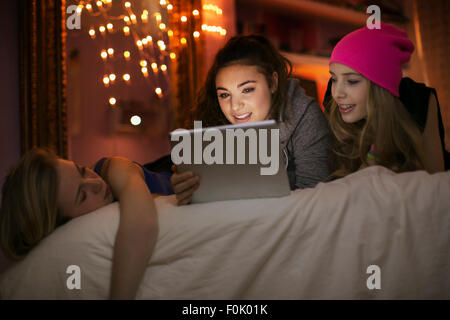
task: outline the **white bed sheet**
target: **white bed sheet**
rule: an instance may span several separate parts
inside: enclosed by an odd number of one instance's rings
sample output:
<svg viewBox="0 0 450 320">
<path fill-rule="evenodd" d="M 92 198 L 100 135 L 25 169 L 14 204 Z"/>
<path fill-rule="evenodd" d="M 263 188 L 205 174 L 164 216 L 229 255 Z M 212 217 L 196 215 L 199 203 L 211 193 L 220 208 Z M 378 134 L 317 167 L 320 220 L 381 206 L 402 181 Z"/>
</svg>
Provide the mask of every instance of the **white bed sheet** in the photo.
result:
<svg viewBox="0 0 450 320">
<path fill-rule="evenodd" d="M 227 201 L 176 207 L 174 196 L 156 198 L 159 213 L 160 231 L 156 247 L 137 295 L 137 299 L 419 299 L 450 299 L 450 172 L 429 175 L 424 171 L 396 174 L 376 165 L 334 182 L 320 183 L 316 188 L 299 190 L 284 198 Z M 119 220 L 118 204 L 114 203 L 85 216 L 75 219 L 57 230 L 47 238 L 25 258 L 0 276 L 0 296 L 5 299 L 105 299 L 108 295 L 114 239 Z M 78 265 L 81 269 L 81 289 L 69 290 L 65 284 L 70 275 L 65 272 L 69 265 Z M 366 268 L 372 264 L 380 267 L 381 289 L 368 290 Z"/>
</svg>

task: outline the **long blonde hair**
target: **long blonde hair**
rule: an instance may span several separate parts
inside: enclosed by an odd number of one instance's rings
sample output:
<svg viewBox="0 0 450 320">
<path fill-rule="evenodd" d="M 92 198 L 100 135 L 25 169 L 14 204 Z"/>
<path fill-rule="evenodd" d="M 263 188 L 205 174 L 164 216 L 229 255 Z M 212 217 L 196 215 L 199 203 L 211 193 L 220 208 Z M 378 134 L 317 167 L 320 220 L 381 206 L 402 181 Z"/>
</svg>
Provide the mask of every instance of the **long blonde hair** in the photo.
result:
<svg viewBox="0 0 450 320">
<path fill-rule="evenodd" d="M 2 204 L 0 212 L 0 245 L 4 252 L 12 259 L 20 259 L 58 226 L 65 221 L 58 212 L 57 203 L 58 177 L 56 168 L 57 158 L 50 150 L 35 148 L 24 155 L 16 167 L 12 169 L 6 178 L 2 190 Z"/>
<path fill-rule="evenodd" d="M 424 168 L 424 156 L 422 147 L 420 130 L 412 119 L 400 100 L 385 89 L 368 80 L 369 84 L 367 99 L 367 118 L 354 123 L 347 123 L 343 121 L 336 102 L 332 98 L 330 102 L 329 124 L 334 136 L 334 143 L 333 150 L 336 156 L 335 170 L 331 177 L 335 178 L 342 177 L 356 171 L 362 166 L 368 166 L 367 154 L 372 144 L 374 144 L 377 158 L 377 164 L 386 167 L 395 172 L 399 172 L 419 170 Z"/>
</svg>

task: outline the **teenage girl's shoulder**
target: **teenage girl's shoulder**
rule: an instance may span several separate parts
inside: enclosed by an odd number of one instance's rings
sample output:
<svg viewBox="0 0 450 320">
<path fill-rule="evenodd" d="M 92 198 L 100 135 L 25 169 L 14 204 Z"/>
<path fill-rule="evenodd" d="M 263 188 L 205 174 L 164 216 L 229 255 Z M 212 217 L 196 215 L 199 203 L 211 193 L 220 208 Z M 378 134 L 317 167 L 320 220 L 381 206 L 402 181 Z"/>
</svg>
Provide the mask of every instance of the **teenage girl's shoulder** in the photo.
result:
<svg viewBox="0 0 450 320">
<path fill-rule="evenodd" d="M 400 99 L 407 110 L 419 126 L 422 132 L 424 130 L 426 123 L 428 111 L 429 102 L 430 98 L 430 94 L 435 94 L 435 90 L 432 88 L 426 86 L 425 84 L 417 82 L 410 78 L 406 77 L 402 78 L 399 89 Z"/>
<path fill-rule="evenodd" d="M 105 157 L 99 159 L 95 164 L 91 166 L 91 168 L 94 172 L 103 177 L 104 177 L 104 173 L 106 172 L 107 168 L 109 165 L 110 159 Z"/>
<path fill-rule="evenodd" d="M 126 158 L 118 156 L 113 156 L 111 157 L 104 157 L 97 161 L 93 167 L 94 172 L 95 172 L 102 177 L 105 178 L 110 170 L 113 170 L 115 174 L 119 173 L 123 171 L 135 171 L 139 173 L 139 174 L 143 176 L 142 167 L 138 164 Z"/>
<path fill-rule="evenodd" d="M 311 104 L 313 104 L 318 106 L 316 100 L 312 97 L 308 95 L 306 91 L 301 85 L 298 79 L 289 79 L 288 83 L 287 94 L 287 98 L 288 108 L 291 112 L 296 113 L 300 113 L 304 112 L 308 109 Z"/>
</svg>

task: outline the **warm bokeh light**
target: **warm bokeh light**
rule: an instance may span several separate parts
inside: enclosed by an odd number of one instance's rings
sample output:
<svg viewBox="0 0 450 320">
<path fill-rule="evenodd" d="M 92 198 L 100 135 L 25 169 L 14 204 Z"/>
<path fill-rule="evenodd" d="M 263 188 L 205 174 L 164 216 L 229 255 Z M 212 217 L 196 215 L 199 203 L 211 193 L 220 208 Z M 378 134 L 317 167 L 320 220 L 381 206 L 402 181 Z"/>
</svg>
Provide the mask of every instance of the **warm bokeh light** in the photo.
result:
<svg viewBox="0 0 450 320">
<path fill-rule="evenodd" d="M 203 10 L 207 10 L 215 12 L 218 15 L 222 15 L 223 11 L 218 6 L 210 4 L 207 4 L 203 5 Z"/>
<path fill-rule="evenodd" d="M 165 45 L 164 41 L 160 40 L 156 43 L 158 44 L 160 50 L 163 51 L 166 49 L 166 45 Z"/>
<path fill-rule="evenodd" d="M 219 26 L 209 26 L 206 24 L 202 24 L 201 29 L 204 31 L 218 33 L 222 36 L 225 36 L 227 32 L 226 29 L 223 28 Z"/>
<path fill-rule="evenodd" d="M 199 38 L 204 36 L 202 30 L 210 32 L 222 33 L 222 27 L 202 25 L 202 29 L 198 28 L 201 24 L 199 19 L 204 12 L 200 6 L 185 7 L 184 1 L 177 2 L 181 7 L 174 17 L 174 6 L 167 0 L 160 0 L 156 2 L 147 0 L 134 2 L 130 0 L 117 1 L 107 0 L 78 0 L 77 12 L 87 14 L 98 21 L 90 24 L 87 32 L 92 39 L 99 40 L 101 58 L 103 62 L 102 68 L 104 77 L 100 74 L 95 77 L 102 80 L 108 91 L 119 85 L 129 88 L 137 82 L 145 80 L 148 85 L 155 90 L 155 94 L 161 99 L 167 96 L 162 92 L 162 85 L 169 79 L 166 79 L 173 70 L 168 68 L 177 65 L 176 60 L 179 52 L 188 46 L 198 44 Z M 123 102 L 114 97 L 115 93 L 110 93 L 103 98 L 108 101 L 111 107 L 122 107 Z M 122 31 L 127 43 L 122 47 L 111 47 L 114 42 L 114 34 L 121 36 Z M 143 119 L 136 115 L 130 114 L 130 121 L 134 125 L 140 125 Z M 222 10 L 214 5 L 202 6 L 219 14 Z M 189 32 L 186 28 L 188 23 L 193 26 L 195 21 L 196 27 Z M 136 65 L 146 79 L 142 79 Z M 175 25 L 168 23 L 175 18 Z M 131 82 L 131 73 L 133 73 L 133 81 Z M 130 57 L 133 50 L 133 59 Z M 155 37 L 149 36 L 150 32 Z"/>
<path fill-rule="evenodd" d="M 141 117 L 137 116 L 138 115 L 133 115 L 130 119 L 130 123 L 135 126 L 137 126 L 141 124 Z"/>
</svg>

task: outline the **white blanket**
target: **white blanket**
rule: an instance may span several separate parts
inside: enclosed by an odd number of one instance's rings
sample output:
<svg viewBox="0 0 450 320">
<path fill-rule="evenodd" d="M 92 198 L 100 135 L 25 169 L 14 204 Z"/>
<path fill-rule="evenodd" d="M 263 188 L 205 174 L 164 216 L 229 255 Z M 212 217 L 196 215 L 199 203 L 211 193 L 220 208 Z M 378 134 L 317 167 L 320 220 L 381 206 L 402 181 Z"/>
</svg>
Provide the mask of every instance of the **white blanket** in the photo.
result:
<svg viewBox="0 0 450 320">
<path fill-rule="evenodd" d="M 397 175 L 382 167 L 371 167 L 340 180 L 319 184 L 316 188 L 299 190 L 284 198 L 226 201 L 177 207 L 173 196 L 156 199 L 161 232 L 137 296 L 141 299 L 405 299 L 450 299 L 450 172 L 430 175 L 422 171 Z M 0 276 L 0 297 L 10 299 L 105 299 L 108 295 L 114 239 L 119 220 L 118 203 L 113 204 L 76 219 L 58 229 L 48 237 L 24 259 Z M 81 289 L 67 289 L 67 279 L 73 275 L 65 271 L 69 265 L 79 265 Z M 366 271 L 371 264 L 379 267 L 379 271 Z M 380 284 L 380 289 L 369 289 L 368 284 Z"/>
</svg>

